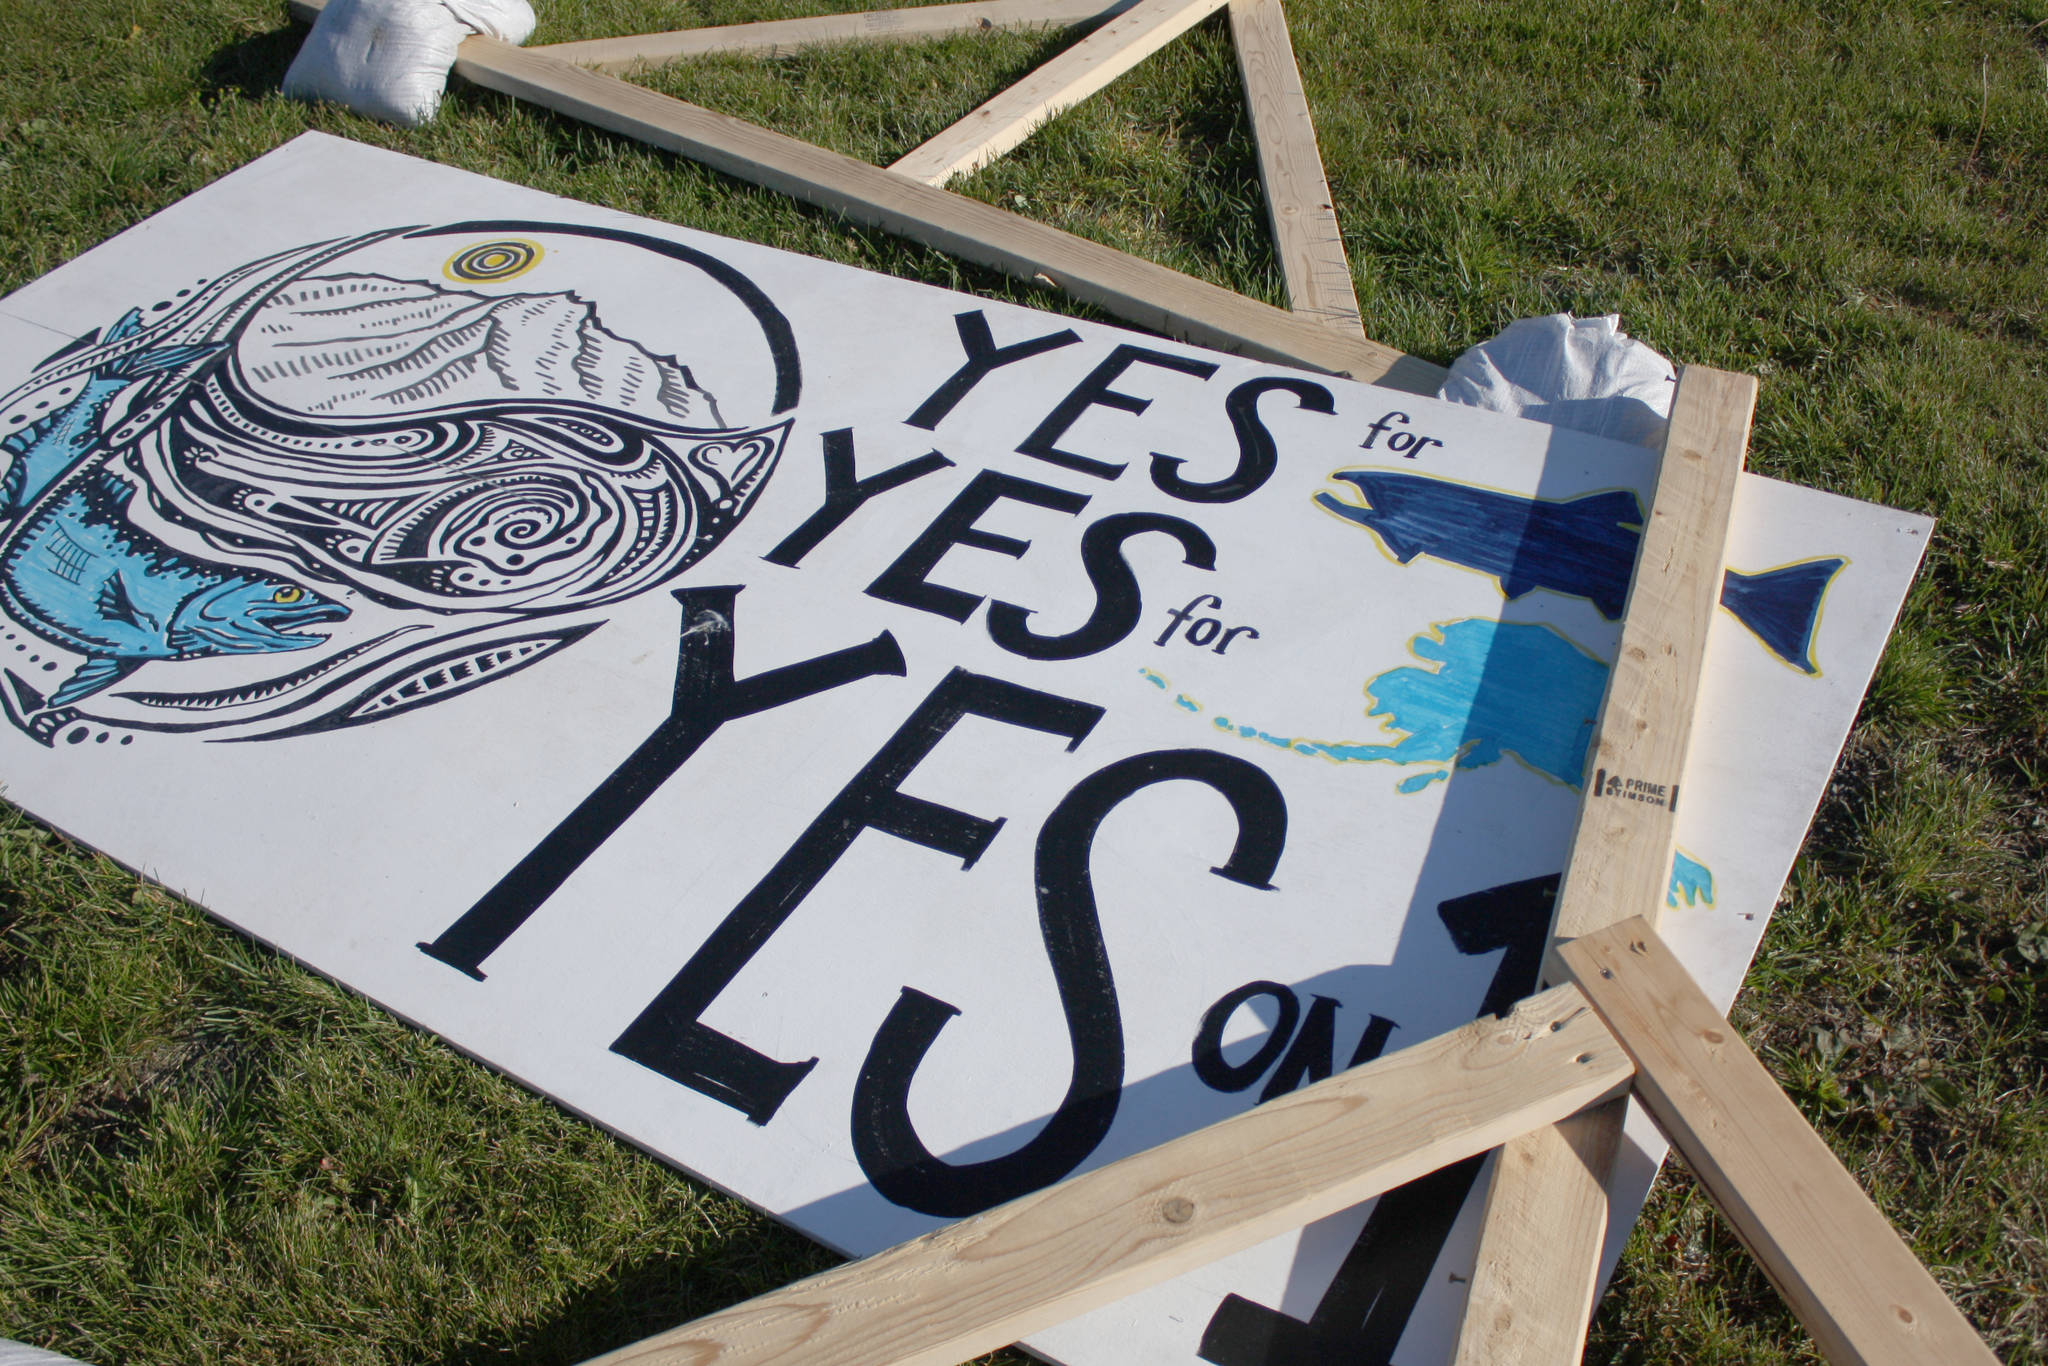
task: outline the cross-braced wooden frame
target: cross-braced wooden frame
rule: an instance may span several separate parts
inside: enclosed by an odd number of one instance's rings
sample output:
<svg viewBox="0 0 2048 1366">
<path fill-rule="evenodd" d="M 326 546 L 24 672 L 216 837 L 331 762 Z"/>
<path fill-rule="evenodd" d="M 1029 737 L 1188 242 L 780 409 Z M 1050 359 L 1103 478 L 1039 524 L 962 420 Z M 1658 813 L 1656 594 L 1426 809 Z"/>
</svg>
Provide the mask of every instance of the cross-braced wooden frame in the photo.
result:
<svg viewBox="0 0 2048 1366">
<path fill-rule="evenodd" d="M 791 1366 L 941 1366 L 1001 1345 L 1478 1153 L 1501 1147 L 1456 1354 L 1457 1366 L 1577 1362 L 1594 1299 L 1606 1222 L 1605 1182 L 1632 1094 L 1667 1135 L 1832 1362 L 1945 1366 L 1996 1359 L 1653 931 L 1671 865 L 1674 805 L 1599 800 L 1589 785 L 1555 910 L 1547 989 L 1509 1012 L 1382 1058 L 1182 1138 L 599 1359 L 608 1366 L 769 1363 Z M 1049 283 L 1120 318 L 1185 341 L 1432 395 L 1444 371 L 1366 338 L 1280 0 L 975 0 L 957 3 L 520 48 L 479 36 L 462 43 L 454 74 L 1018 278 Z M 1291 313 L 946 190 L 947 182 L 992 160 L 1207 17 L 1228 7 Z M 1678 788 L 1757 386 L 1752 378 L 1689 366 L 1679 388 L 1589 765 Z M 716 51 L 771 56 L 826 42 L 905 40 L 989 28 L 1092 23 L 1099 28 L 886 169 L 604 75 Z M 289 0 L 299 17 L 315 17 L 325 0 Z"/>
<path fill-rule="evenodd" d="M 733 176 L 1016 277 L 1048 283 L 1129 322 L 1176 338 L 1260 359 L 1298 365 L 1418 393 L 1435 394 L 1445 372 L 1439 367 L 1364 337 L 1292 54 L 1275 0 L 1229 0 L 1251 18 L 1237 22 L 1260 148 L 1260 162 L 1295 312 L 1289 312 L 950 191 L 896 169 L 879 167 L 629 83 L 591 68 L 617 69 L 710 52 L 785 52 L 809 44 L 864 38 L 901 39 L 989 27 L 1041 26 L 1118 16 L 930 143 L 959 148 L 974 134 L 993 139 L 999 120 L 1009 145 L 1134 64 L 1133 45 L 1161 46 L 1173 23 L 1181 31 L 1222 6 L 1223 0 L 1143 0 L 1126 11 L 1114 0 L 983 0 L 977 2 L 523 49 L 479 35 L 462 43 L 453 71 L 464 79 L 694 160 Z M 325 0 L 289 0 L 294 15 L 314 19 Z"/>
</svg>

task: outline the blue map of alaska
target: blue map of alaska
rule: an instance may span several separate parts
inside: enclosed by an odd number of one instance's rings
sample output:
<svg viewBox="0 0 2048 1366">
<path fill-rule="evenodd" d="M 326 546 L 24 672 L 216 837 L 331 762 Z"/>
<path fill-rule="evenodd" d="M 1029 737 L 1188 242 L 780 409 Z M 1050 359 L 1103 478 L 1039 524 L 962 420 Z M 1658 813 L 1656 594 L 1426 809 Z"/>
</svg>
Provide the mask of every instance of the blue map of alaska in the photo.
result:
<svg viewBox="0 0 2048 1366">
<path fill-rule="evenodd" d="M 1576 789 L 1584 783 L 1583 765 L 1610 667 L 1545 625 L 1466 619 L 1446 623 L 1409 641 L 1409 649 L 1423 664 L 1389 669 L 1367 682 L 1368 714 L 1401 738 L 1391 742 L 1321 741 L 1279 736 L 1219 717 L 1215 726 L 1304 754 L 1345 762 L 1386 762 L 1423 770 L 1399 782 L 1400 791 L 1413 793 L 1447 777 L 1453 768 L 1470 770 L 1494 764 L 1510 755 L 1554 781 Z"/>
<path fill-rule="evenodd" d="M 1584 788 L 1584 766 L 1610 667 L 1547 626 L 1475 618 L 1450 621 L 1410 640 L 1409 650 L 1421 663 L 1385 670 L 1366 682 L 1367 714 L 1398 739 L 1372 742 L 1314 740 L 1272 733 L 1259 726 L 1217 717 L 1215 728 L 1291 752 L 1343 763 L 1389 763 L 1416 770 L 1396 783 L 1400 793 L 1417 794 L 1457 770 L 1477 770 L 1511 757 L 1537 773 L 1574 790 Z M 1704 865 L 1682 854 L 1675 858 L 1668 905 L 1714 901 L 1712 874 Z"/>
<path fill-rule="evenodd" d="M 1402 794 L 1419 794 L 1457 771 L 1479 770 L 1509 759 L 1569 789 L 1584 790 L 1586 758 L 1611 667 L 1547 624 L 1467 618 L 1441 623 L 1407 642 L 1417 663 L 1387 669 L 1366 681 L 1367 711 L 1387 738 L 1370 741 L 1312 739 L 1217 715 L 1213 727 L 1263 745 L 1340 763 L 1387 763 L 1411 770 L 1395 784 Z M 1490 575 L 1509 601 L 1542 589 L 1587 600 L 1610 621 L 1621 617 L 1640 544 L 1643 512 L 1634 493 L 1619 489 L 1559 500 L 1528 497 L 1400 471 L 1366 469 L 1336 474 L 1364 496 L 1361 504 L 1327 492 L 1316 495 L 1319 506 L 1368 530 L 1401 565 L 1425 555 Z M 1756 573 L 1727 572 L 1719 601 L 1780 659 L 1810 675 L 1819 671 L 1813 656 L 1813 635 L 1826 589 L 1847 560 L 1827 557 Z M 1713 874 L 1705 864 L 1680 850 L 1675 854 L 1666 904 L 1711 904 L 1715 899 Z M 1199 711 L 1202 704 L 1182 694 L 1174 701 L 1186 710 Z M 1166 692 L 1169 681 L 1147 669 L 1147 681 Z"/>
<path fill-rule="evenodd" d="M 1621 617 L 1645 518 L 1635 494 L 1623 489 L 1558 500 L 1529 497 L 1401 471 L 1366 469 L 1340 472 L 1333 477 L 1355 487 L 1366 501 L 1359 505 L 1328 491 L 1315 495 L 1320 507 L 1371 531 L 1403 566 L 1422 554 L 1493 576 L 1509 601 L 1540 589 L 1588 600 L 1610 621 Z M 1727 572 L 1719 601 L 1778 658 L 1810 675 L 1820 672 L 1813 654 L 1813 636 L 1827 587 L 1847 560 L 1830 556 L 1756 573 Z"/>
</svg>

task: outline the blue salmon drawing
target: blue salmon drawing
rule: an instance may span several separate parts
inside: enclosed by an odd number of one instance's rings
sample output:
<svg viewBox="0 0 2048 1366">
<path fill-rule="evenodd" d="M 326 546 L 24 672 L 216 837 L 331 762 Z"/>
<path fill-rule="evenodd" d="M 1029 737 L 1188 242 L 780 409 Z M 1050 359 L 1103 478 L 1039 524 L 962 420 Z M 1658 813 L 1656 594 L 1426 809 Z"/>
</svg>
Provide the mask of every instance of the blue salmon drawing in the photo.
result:
<svg viewBox="0 0 2048 1366">
<path fill-rule="evenodd" d="M 324 634 L 298 634 L 302 627 L 346 618 L 350 609 L 298 583 L 218 565 L 177 552 L 135 526 L 126 514 L 136 488 L 93 458 L 101 452 L 102 425 L 115 400 L 132 385 L 203 363 L 219 346 L 171 346 L 122 356 L 90 374 L 67 405 L 0 441 L 10 463 L 0 482 L 0 515 L 9 523 L 0 538 L 0 606 L 19 624 L 64 650 L 85 656 L 85 662 L 48 697 L 48 707 L 67 706 L 100 691 L 148 662 L 299 650 L 324 642 Z M 108 331 L 105 342 L 117 341 L 139 329 L 140 314 L 133 310 Z"/>
<path fill-rule="evenodd" d="M 42 493 L 95 452 L 100 442 L 104 417 L 116 398 L 137 381 L 193 364 L 220 349 L 215 345 L 169 347 L 127 355 L 88 375 L 76 397 L 64 407 L 1 439 L 0 447 L 11 459 L 0 484 L 0 498 L 10 516 L 19 514 Z M 46 365 L 96 342 L 116 343 L 140 329 L 140 310 L 131 310 L 100 339 L 91 332 L 49 358 Z"/>
<path fill-rule="evenodd" d="M 1610 621 L 1621 617 L 1645 518 L 1635 494 L 1622 489 L 1562 500 L 1532 498 L 1399 471 L 1353 470 L 1333 476 L 1356 487 L 1367 500 L 1362 507 L 1326 491 L 1315 496 L 1320 507 L 1370 530 L 1400 564 L 1425 555 L 1492 575 L 1510 601 L 1540 588 L 1587 599 Z M 1847 561 L 1834 556 L 1752 574 L 1728 571 L 1719 601 L 1776 656 L 1809 674 L 1819 673 L 1811 641 L 1827 586 Z"/>
</svg>

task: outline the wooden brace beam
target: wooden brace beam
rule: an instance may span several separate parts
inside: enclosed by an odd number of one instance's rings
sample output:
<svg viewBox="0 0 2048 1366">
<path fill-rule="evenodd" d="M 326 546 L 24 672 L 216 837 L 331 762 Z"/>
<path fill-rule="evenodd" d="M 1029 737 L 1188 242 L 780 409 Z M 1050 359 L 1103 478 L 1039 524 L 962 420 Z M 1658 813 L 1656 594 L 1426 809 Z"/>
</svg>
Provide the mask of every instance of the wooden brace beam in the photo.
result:
<svg viewBox="0 0 2048 1366">
<path fill-rule="evenodd" d="M 1365 335 L 1351 275 L 1281 0 L 1230 0 L 1229 17 L 1258 155 L 1260 174 L 1277 256 L 1293 310 L 1348 335 Z"/>
<path fill-rule="evenodd" d="M 1635 1092 L 1832 1364 L 1842 1366 L 1991 1366 L 1997 1360 L 1899 1235 L 1646 922 L 1638 917 L 1561 946 L 1562 961 L 1638 1066 Z"/>
<path fill-rule="evenodd" d="M 1621 636 L 1586 765 L 1586 786 L 1568 865 L 1555 907 L 1554 933 L 1569 940 L 1633 915 L 1655 916 L 1668 895 L 1678 806 L 1709 634 L 1723 584 L 1726 538 L 1751 427 L 1758 382 L 1751 376 L 1686 365 L 1680 371 L 1655 487 L 1627 596 Z"/>
<path fill-rule="evenodd" d="M 970 2 L 709 27 L 544 45 L 534 48 L 593 70 L 619 72 L 705 55 L 720 54 L 779 57 L 810 47 L 851 42 L 904 42 L 974 31 L 1071 26 L 1122 12 L 1134 0 L 974 0 Z"/>
<path fill-rule="evenodd" d="M 950 1366 L 1213 1259 L 1338 1211 L 1618 1092 L 1629 1083 L 1630 1069 L 1576 988 L 1567 985 L 1528 999 L 1502 1019 L 1488 1018 L 1340 1074 L 1208 1127 L 869 1257 L 598 1358 L 593 1366 Z"/>
<path fill-rule="evenodd" d="M 1141 0 L 1129 10 L 1047 62 L 890 166 L 889 170 L 936 187 L 984 165 L 1016 147 L 1048 120 L 1097 92 L 1224 5 L 1227 0 Z"/>
<path fill-rule="evenodd" d="M 1656 916 L 1670 885 L 1675 817 L 1709 629 L 1720 595 L 1726 534 L 1746 447 L 1757 388 L 1754 378 L 1695 366 L 1682 370 L 1657 481 L 1627 599 L 1621 638 L 1585 766 L 1585 788 L 1571 854 L 1554 912 L 1553 935 L 1574 938 L 1633 915 Z M 1597 1286 L 1607 1222 L 1606 1183 L 1627 1107 L 1618 1102 L 1575 1116 L 1550 1133 L 1527 1134 L 1507 1144 L 1496 1163 L 1455 1360 L 1457 1366 L 1480 1366 L 1510 1360 L 1530 1366 L 1567 1366 L 1580 1360 Z"/>
<path fill-rule="evenodd" d="M 1343 336 L 1317 323 L 1119 251 L 738 119 L 719 114 L 589 70 L 542 50 L 529 50 L 473 35 L 458 50 L 455 76 L 688 158 L 724 173 L 1024 280 L 1040 280 L 1130 322 L 1167 336 L 1263 360 L 1335 373 L 1415 393 L 1434 395 L 1446 374 L 1441 367 L 1363 338 Z M 293 14 L 311 20 L 324 0 L 289 0 Z"/>
</svg>

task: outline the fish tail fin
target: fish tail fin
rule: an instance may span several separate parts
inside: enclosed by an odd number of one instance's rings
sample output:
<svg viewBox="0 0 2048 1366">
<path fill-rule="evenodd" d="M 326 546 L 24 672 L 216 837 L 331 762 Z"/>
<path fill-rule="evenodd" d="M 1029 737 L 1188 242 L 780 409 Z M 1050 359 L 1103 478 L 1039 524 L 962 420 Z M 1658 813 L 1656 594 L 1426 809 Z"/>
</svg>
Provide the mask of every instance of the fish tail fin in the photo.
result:
<svg viewBox="0 0 2048 1366">
<path fill-rule="evenodd" d="M 1780 659 L 1810 675 L 1821 672 L 1812 654 L 1813 635 L 1826 591 L 1837 573 L 1848 563 L 1843 557 L 1827 557 L 1751 574 L 1730 570 L 1725 577 L 1719 602 Z"/>
<path fill-rule="evenodd" d="M 199 363 L 225 349 L 226 343 L 208 342 L 176 345 L 151 349 L 123 357 L 106 367 L 102 372 L 114 378 L 135 379 L 179 369 Z"/>
<path fill-rule="evenodd" d="M 50 707 L 63 707 L 109 686 L 130 674 L 140 667 L 140 660 L 109 657 L 95 657 L 87 660 L 47 699 Z"/>
<path fill-rule="evenodd" d="M 110 342 L 117 341 L 136 334 L 142 329 L 142 314 L 140 308 L 132 308 L 107 330 L 103 341 Z"/>
<path fill-rule="evenodd" d="M 73 711 L 49 709 L 42 694 L 11 670 L 4 670 L 5 686 L 0 686 L 0 709 L 4 709 L 7 720 L 26 736 L 46 746 L 54 746 L 57 731 L 77 714 Z"/>
</svg>

